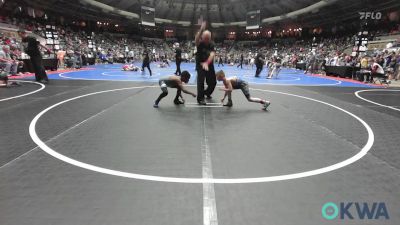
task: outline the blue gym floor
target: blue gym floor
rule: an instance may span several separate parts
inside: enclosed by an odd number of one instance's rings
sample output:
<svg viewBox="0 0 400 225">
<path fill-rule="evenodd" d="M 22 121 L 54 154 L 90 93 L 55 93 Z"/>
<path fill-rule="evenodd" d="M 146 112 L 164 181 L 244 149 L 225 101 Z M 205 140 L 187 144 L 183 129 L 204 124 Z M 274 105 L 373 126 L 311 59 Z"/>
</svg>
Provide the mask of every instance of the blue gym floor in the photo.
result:
<svg viewBox="0 0 400 225">
<path fill-rule="evenodd" d="M 282 85 L 315 86 L 327 86 L 350 87 L 361 87 L 365 88 L 378 87 L 375 85 L 370 85 L 348 80 L 336 79 L 332 77 L 322 77 L 307 75 L 303 71 L 294 69 L 282 69 L 278 77 L 279 78 L 266 79 L 267 71 L 266 67 L 262 72 L 260 78 L 254 77 L 255 73 L 255 66 L 253 69 L 246 65 L 241 69 L 234 66 L 225 65 L 224 67 L 215 66 L 216 71 L 223 69 L 228 76 L 236 76 L 242 78 L 252 84 Z M 176 68 L 173 62 L 170 67 L 163 68 L 159 68 L 157 63 L 152 63 L 151 68 L 153 72 L 153 76 L 149 77 L 149 73 L 146 68 L 144 73 L 140 72 L 131 72 L 121 71 L 123 64 L 107 64 L 92 66 L 88 68 L 91 70 L 82 70 L 49 75 L 49 79 L 63 79 L 86 80 L 126 81 L 140 81 L 157 82 L 160 77 L 171 75 L 175 72 Z M 196 74 L 194 63 L 182 63 L 181 70 L 187 70 L 193 75 L 189 83 L 191 84 L 195 84 Z M 141 63 L 139 62 L 134 64 L 141 68 Z"/>
</svg>

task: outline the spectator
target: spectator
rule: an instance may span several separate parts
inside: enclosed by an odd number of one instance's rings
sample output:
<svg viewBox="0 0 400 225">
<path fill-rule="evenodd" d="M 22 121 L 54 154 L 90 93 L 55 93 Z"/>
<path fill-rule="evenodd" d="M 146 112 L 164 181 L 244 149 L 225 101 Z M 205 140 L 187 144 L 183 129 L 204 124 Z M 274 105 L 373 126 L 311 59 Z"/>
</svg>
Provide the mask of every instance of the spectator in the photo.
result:
<svg viewBox="0 0 400 225">
<path fill-rule="evenodd" d="M 10 47 L 7 45 L 3 45 L 0 51 L 0 66 L 1 66 L 3 71 L 5 72 L 7 76 L 12 75 L 17 75 L 18 66 L 18 62 L 15 60 L 11 58 L 10 51 Z"/>
<path fill-rule="evenodd" d="M 373 59 L 371 59 L 370 63 L 372 64 L 371 67 L 371 74 L 370 79 L 368 75 L 367 76 L 367 82 L 368 82 L 372 83 L 374 78 L 376 77 L 379 78 L 384 77 L 384 72 L 385 74 L 383 67 L 377 62 L 380 62 L 381 57 Z"/>
<path fill-rule="evenodd" d="M 398 52 L 396 59 L 395 75 L 395 79 L 396 81 L 400 79 L 400 52 Z"/>
<path fill-rule="evenodd" d="M 65 63 L 64 59 L 66 54 L 66 51 L 64 49 L 60 49 L 57 53 L 58 67 L 59 68 L 63 68 L 65 67 Z"/>
</svg>

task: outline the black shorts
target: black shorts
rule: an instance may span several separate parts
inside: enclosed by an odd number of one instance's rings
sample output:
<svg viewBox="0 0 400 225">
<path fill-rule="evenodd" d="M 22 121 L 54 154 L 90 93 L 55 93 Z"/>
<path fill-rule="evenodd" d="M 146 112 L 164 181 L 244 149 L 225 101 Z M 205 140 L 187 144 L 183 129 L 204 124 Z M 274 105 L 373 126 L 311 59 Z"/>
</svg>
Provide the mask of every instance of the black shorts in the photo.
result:
<svg viewBox="0 0 400 225">
<path fill-rule="evenodd" d="M 242 80 L 238 80 L 236 85 L 235 88 L 236 89 L 238 89 L 242 90 L 243 94 L 247 97 L 245 98 L 249 98 L 250 97 L 249 86 L 247 82 Z"/>
</svg>

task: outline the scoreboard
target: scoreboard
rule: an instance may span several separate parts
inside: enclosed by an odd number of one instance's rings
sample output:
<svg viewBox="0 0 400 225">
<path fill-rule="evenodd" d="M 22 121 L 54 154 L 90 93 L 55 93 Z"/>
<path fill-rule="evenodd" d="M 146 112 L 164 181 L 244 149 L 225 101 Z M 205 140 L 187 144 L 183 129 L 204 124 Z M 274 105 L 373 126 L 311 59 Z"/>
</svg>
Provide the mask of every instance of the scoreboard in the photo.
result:
<svg viewBox="0 0 400 225">
<path fill-rule="evenodd" d="M 259 29 L 260 25 L 260 10 L 256 10 L 258 11 L 251 11 L 247 13 L 246 17 L 246 21 L 247 23 L 246 28 L 247 30 L 254 29 Z"/>
<path fill-rule="evenodd" d="M 145 7 L 147 6 L 142 6 L 141 9 L 141 21 L 143 25 L 151 26 L 155 26 L 155 8 Z"/>
</svg>

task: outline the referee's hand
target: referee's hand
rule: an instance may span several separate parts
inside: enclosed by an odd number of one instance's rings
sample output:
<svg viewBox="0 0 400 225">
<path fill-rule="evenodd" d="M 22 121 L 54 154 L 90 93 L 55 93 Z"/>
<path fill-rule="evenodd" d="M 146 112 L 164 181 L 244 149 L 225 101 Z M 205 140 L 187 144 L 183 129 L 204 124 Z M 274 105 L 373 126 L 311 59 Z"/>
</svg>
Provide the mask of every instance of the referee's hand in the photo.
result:
<svg viewBox="0 0 400 225">
<path fill-rule="evenodd" d="M 201 25 L 200 31 L 201 29 L 202 31 L 206 29 L 206 25 L 207 25 L 206 21 L 203 21 Z"/>
<path fill-rule="evenodd" d="M 201 64 L 203 69 L 206 71 L 209 71 L 209 66 L 207 62 L 205 62 Z"/>
</svg>

